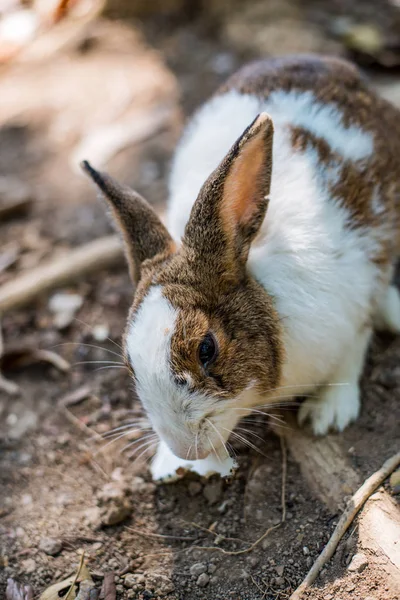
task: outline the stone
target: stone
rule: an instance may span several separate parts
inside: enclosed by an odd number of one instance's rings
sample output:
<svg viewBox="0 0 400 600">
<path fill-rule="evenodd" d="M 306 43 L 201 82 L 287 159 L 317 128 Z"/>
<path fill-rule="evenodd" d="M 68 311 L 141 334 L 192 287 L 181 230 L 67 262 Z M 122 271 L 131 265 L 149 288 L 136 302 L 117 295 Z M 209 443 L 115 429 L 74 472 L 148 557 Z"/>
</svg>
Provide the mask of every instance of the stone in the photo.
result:
<svg viewBox="0 0 400 600">
<path fill-rule="evenodd" d="M 368 565 L 368 561 L 366 555 L 362 553 L 356 553 L 352 558 L 350 563 L 347 568 L 348 571 L 353 572 L 357 572 L 361 573 Z"/>
<path fill-rule="evenodd" d="M 125 575 L 124 580 L 124 586 L 129 589 L 129 588 L 133 588 L 137 583 L 137 582 L 136 578 L 134 574 L 129 573 Z"/>
<path fill-rule="evenodd" d="M 203 495 L 207 500 L 210 505 L 216 504 L 221 497 L 222 493 L 222 487 L 223 483 L 221 479 L 211 482 L 207 483 L 203 490 Z"/>
<path fill-rule="evenodd" d="M 217 565 L 216 565 L 212 563 L 208 565 L 208 573 L 211 574 L 215 573 L 215 572 L 217 569 Z"/>
<path fill-rule="evenodd" d="M 191 481 L 188 486 L 188 491 L 191 497 L 192 496 L 193 497 L 199 494 L 202 490 L 202 486 L 200 482 L 195 481 Z"/>
<path fill-rule="evenodd" d="M 393 494 L 399 494 L 400 492 L 400 469 L 396 471 L 390 476 L 390 484 Z"/>
<path fill-rule="evenodd" d="M 29 558 L 29 559 L 24 560 L 21 562 L 23 574 L 31 574 L 35 572 L 37 567 L 36 568 L 36 563 L 33 559 Z"/>
<path fill-rule="evenodd" d="M 49 556 L 54 556 L 58 555 L 61 551 L 63 545 L 61 541 L 54 538 L 42 538 L 38 547 Z"/>
<path fill-rule="evenodd" d="M 206 573 L 202 573 L 198 578 L 196 584 L 200 587 L 206 587 L 208 584 L 210 580 L 210 578 L 208 574 Z"/>
<path fill-rule="evenodd" d="M 282 576 L 284 572 L 284 566 L 280 565 L 278 567 L 277 565 L 275 569 L 278 575 L 278 576 Z"/>
<path fill-rule="evenodd" d="M 190 568 L 190 574 L 193 576 L 197 577 L 207 571 L 207 565 L 204 563 L 194 563 Z"/>
</svg>

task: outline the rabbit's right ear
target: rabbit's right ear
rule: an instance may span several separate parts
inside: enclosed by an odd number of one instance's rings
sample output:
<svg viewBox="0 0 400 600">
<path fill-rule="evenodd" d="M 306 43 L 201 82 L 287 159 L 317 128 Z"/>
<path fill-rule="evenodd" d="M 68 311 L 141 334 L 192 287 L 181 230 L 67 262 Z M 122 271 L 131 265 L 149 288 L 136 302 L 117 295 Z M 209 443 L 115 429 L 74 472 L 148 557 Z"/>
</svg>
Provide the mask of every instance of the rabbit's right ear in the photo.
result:
<svg viewBox="0 0 400 600">
<path fill-rule="evenodd" d="M 175 243 L 156 213 L 148 203 L 137 193 L 128 187 L 120 184 L 106 173 L 97 171 L 85 160 L 81 165 L 83 169 L 100 189 L 109 205 L 116 223 L 123 237 L 125 244 L 125 252 L 128 263 L 132 281 L 137 284 L 141 276 L 141 267 L 143 262 L 160 254 L 167 256 L 175 251 Z"/>
</svg>

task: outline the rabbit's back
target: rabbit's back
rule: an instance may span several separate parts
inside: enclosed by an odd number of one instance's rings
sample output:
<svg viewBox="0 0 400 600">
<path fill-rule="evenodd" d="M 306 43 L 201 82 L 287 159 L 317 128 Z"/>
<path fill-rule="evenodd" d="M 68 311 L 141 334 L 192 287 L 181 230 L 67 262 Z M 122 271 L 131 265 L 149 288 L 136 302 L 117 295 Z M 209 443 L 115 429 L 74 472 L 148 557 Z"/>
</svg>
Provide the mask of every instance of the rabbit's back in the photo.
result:
<svg viewBox="0 0 400 600">
<path fill-rule="evenodd" d="M 371 318 L 392 275 L 392 266 L 400 251 L 400 175 L 400 120 L 398 111 L 371 91 L 355 68 L 343 61 L 314 57 L 291 57 L 253 63 L 237 73 L 197 113 L 187 128 L 176 153 L 170 180 L 169 227 L 176 240 L 181 238 L 193 204 L 204 181 L 217 166 L 231 146 L 258 113 L 265 111 L 273 118 L 274 131 L 270 201 L 266 218 L 250 252 L 248 269 L 273 297 L 285 328 L 285 347 L 292 370 L 289 379 L 301 385 L 311 381 L 323 380 L 355 332 Z"/>
</svg>

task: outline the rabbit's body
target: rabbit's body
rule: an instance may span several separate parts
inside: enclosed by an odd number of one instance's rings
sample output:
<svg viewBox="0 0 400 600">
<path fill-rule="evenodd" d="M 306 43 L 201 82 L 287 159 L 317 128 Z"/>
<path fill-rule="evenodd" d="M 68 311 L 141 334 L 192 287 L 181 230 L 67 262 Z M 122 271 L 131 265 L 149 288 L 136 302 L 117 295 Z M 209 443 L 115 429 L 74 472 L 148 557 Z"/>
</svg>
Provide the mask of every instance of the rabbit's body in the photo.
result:
<svg viewBox="0 0 400 600">
<path fill-rule="evenodd" d="M 281 387 L 275 396 L 304 395 L 324 384 L 343 388 L 327 390 L 340 414 L 331 407 L 314 422 L 314 430 L 324 433 L 331 424 L 341 429 L 358 414 L 358 377 L 374 321 L 395 330 L 400 329 L 400 304 L 396 290 L 387 290 L 393 274 L 393 264 L 400 252 L 400 114 L 390 105 L 369 92 L 356 70 L 345 62 L 311 57 L 258 62 L 245 68 L 231 79 L 211 100 L 200 109 L 188 127 L 175 156 L 170 181 L 168 228 L 176 239 L 180 240 L 201 186 L 249 122 L 264 111 L 270 115 L 274 124 L 272 175 L 268 214 L 250 251 L 248 269 L 274 299 L 282 324 L 285 354 Z M 357 373 L 356 382 L 348 381 L 354 366 Z"/>
<path fill-rule="evenodd" d="M 170 234 L 141 197 L 85 164 L 88 172 L 103 191 L 123 232 L 132 276 L 138 285 L 125 336 L 126 360 L 136 379 L 136 389 L 162 442 L 152 467 L 155 478 L 174 473 L 180 464 L 207 457 L 200 470 L 214 469 L 226 449 L 225 443 L 238 421 L 254 409 L 298 395 L 314 394 L 300 406 L 299 420 L 310 419 L 315 433 L 322 434 L 333 428 L 340 431 L 359 414 L 359 381 L 373 325 L 400 332 L 400 297 L 392 282 L 395 261 L 400 253 L 400 112 L 369 90 L 354 67 L 342 61 L 317 57 L 290 57 L 251 64 L 237 73 L 195 116 L 189 125 L 176 152 L 171 175 L 168 220 Z"/>
</svg>

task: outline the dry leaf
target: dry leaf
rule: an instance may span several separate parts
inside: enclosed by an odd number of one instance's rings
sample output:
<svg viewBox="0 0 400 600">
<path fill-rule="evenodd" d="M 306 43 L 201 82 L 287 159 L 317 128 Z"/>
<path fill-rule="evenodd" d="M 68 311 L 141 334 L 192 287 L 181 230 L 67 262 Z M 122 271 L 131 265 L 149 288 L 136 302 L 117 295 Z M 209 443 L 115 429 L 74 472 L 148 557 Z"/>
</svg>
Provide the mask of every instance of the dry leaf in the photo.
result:
<svg viewBox="0 0 400 600">
<path fill-rule="evenodd" d="M 76 600 L 77 598 L 78 585 L 80 582 L 87 581 L 94 584 L 89 571 L 83 562 L 79 568 L 77 574 L 71 576 L 58 583 L 54 584 L 45 590 L 40 597 L 40 600 L 60 600 L 60 597 L 70 600 Z M 68 590 L 71 590 L 69 596 L 68 595 Z"/>
</svg>

